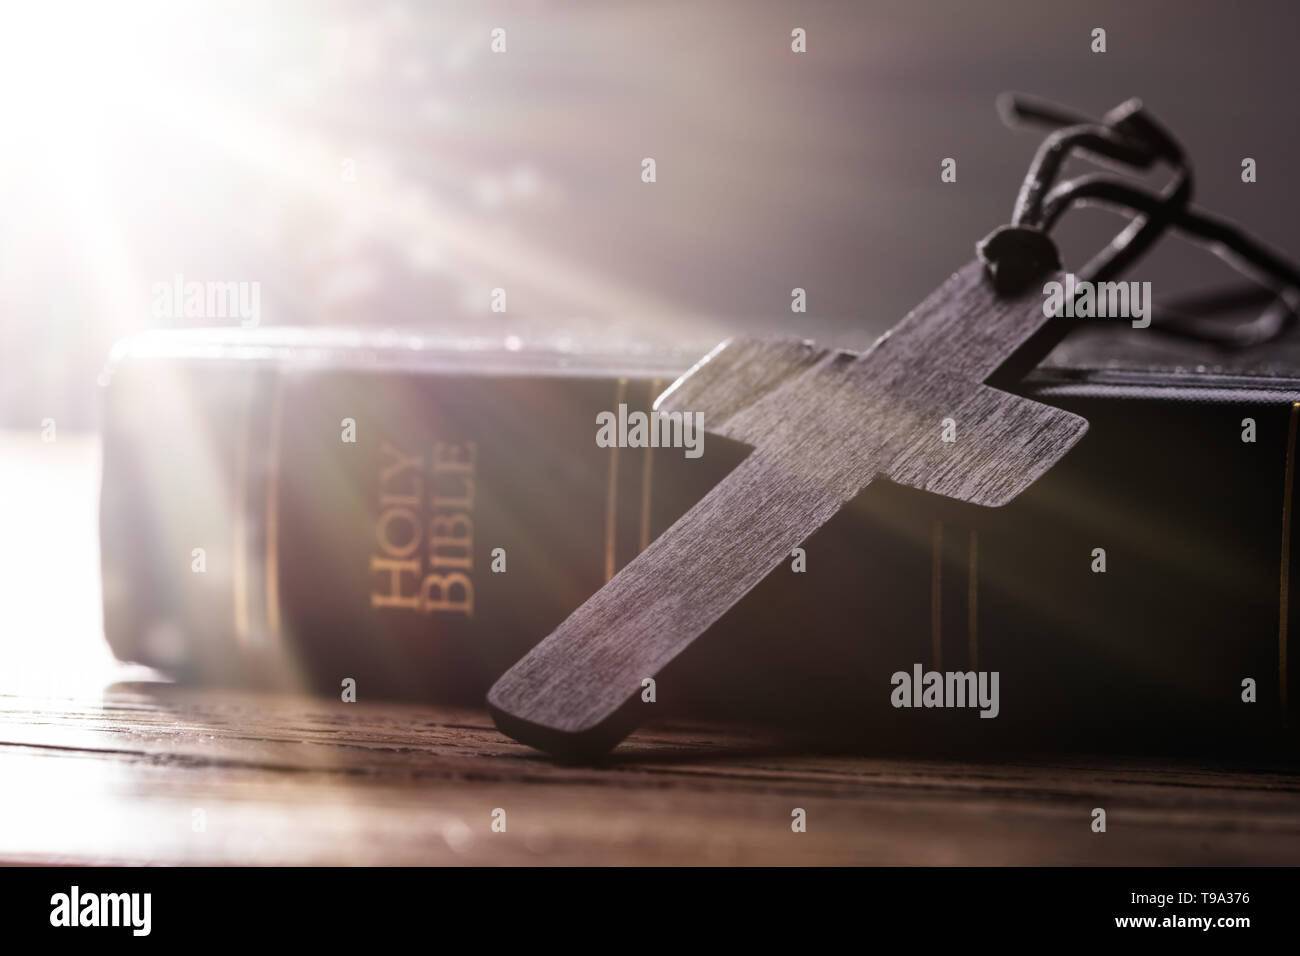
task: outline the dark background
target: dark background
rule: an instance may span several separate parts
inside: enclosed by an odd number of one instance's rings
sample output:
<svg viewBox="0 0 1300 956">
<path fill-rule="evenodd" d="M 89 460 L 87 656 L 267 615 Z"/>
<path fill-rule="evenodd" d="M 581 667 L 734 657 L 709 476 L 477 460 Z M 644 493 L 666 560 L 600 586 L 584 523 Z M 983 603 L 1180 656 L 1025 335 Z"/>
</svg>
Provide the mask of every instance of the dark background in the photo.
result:
<svg viewBox="0 0 1300 956">
<path fill-rule="evenodd" d="M 702 351 L 731 330 L 785 331 L 863 347 L 972 254 L 973 243 L 1006 219 L 1039 133 L 1005 129 L 993 106 L 1001 90 L 1032 92 L 1096 115 L 1136 94 L 1184 141 L 1198 171 L 1198 202 L 1234 218 L 1289 254 L 1300 252 L 1300 197 L 1291 180 L 1298 134 L 1294 56 L 1300 16 L 1294 3 L 750 2 L 356 3 L 32 5 L 6 14 L 0 44 L 0 426 L 35 429 L 47 415 L 70 427 L 94 425 L 99 411 L 95 379 L 113 339 L 160 322 L 149 314 L 151 284 L 173 278 L 261 282 L 262 322 L 387 325 L 566 345 L 659 344 Z M 1227 276 L 1206 256 L 1170 242 L 1130 277 L 1153 280 L 1156 299 Z M 1105 212 L 1083 211 L 1062 228 L 1067 265 L 1077 265 L 1118 224 Z M 507 288 L 509 313 L 489 312 L 491 288 Z M 489 53 L 490 30 L 506 27 L 508 53 Z M 790 313 L 790 289 L 807 289 L 808 314 Z M 658 160 L 658 183 L 640 182 L 642 157 Z M 1240 182 L 1242 157 L 1258 160 L 1258 183 Z M 790 30 L 807 29 L 808 53 L 790 52 Z M 957 183 L 940 183 L 942 158 L 957 159 Z M 1107 29 L 1107 53 L 1090 52 L 1092 28 Z M 351 158 L 355 182 L 340 174 Z"/>
</svg>

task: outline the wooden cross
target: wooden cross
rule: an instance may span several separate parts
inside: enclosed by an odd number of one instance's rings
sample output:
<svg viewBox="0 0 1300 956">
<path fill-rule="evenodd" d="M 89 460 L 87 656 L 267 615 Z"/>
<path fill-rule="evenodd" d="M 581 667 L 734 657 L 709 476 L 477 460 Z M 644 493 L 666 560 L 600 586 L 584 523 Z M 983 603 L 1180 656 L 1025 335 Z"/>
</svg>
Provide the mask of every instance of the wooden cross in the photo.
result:
<svg viewBox="0 0 1300 956">
<path fill-rule="evenodd" d="M 496 682 L 487 695 L 498 728 L 521 741 L 565 758 L 591 757 L 617 744 L 638 721 L 643 678 L 653 677 L 873 480 L 881 478 L 987 507 L 1008 503 L 1064 455 L 1088 429 L 1084 418 L 983 384 L 1046 323 L 1040 279 L 1062 281 L 1054 249 L 1049 249 L 1013 283 L 1021 291 L 1001 293 L 986 264 L 978 259 L 964 267 L 863 354 L 817 348 L 809 342 L 732 339 L 715 349 L 656 400 L 660 411 L 701 411 L 708 431 L 754 446 L 740 465 Z"/>
</svg>

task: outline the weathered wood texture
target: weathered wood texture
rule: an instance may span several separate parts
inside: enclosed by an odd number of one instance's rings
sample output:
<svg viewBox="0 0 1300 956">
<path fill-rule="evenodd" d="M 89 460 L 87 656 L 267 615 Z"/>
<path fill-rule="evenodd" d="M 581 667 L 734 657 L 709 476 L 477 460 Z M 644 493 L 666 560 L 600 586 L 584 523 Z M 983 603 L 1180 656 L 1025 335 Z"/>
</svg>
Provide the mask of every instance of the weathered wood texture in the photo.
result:
<svg viewBox="0 0 1300 956">
<path fill-rule="evenodd" d="M 977 259 L 948 280 L 888 335 L 861 355 L 823 350 L 800 342 L 735 341 L 714 352 L 662 397 L 664 410 L 702 413 L 707 429 L 755 447 L 743 463 L 511 669 L 492 687 L 487 699 L 500 728 L 520 740 L 561 755 L 598 752 L 615 744 L 633 724 L 644 678 L 654 677 L 872 480 L 882 475 L 903 484 L 977 504 L 1000 506 L 1025 489 L 1081 438 L 1088 424 L 1076 415 L 981 384 L 1046 321 L 1040 283 L 1014 298 L 997 295 Z M 951 419 L 956 440 L 944 441 L 944 419 Z"/>
<path fill-rule="evenodd" d="M 0 697 L 0 861 L 13 863 L 326 864 L 1104 864 L 1292 863 L 1300 858 L 1300 778 L 1293 769 L 1241 768 L 1106 758 L 988 763 L 801 754 L 764 740 L 720 728 L 675 726 L 640 731 L 601 766 L 565 767 L 499 735 L 484 712 L 195 690 L 141 684 L 119 686 L 99 699 L 64 700 Z M 1107 808 L 1108 833 L 1090 832 L 1091 809 Z M 791 810 L 807 810 L 807 833 L 791 832 Z M 506 810 L 506 833 L 490 829 L 495 808 Z"/>
</svg>

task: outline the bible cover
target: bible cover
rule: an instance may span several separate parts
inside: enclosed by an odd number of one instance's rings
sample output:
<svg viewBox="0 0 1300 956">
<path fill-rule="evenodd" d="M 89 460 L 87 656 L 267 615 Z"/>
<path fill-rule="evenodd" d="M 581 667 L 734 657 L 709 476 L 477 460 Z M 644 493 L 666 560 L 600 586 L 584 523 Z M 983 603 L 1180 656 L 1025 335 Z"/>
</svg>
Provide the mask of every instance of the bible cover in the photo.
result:
<svg viewBox="0 0 1300 956">
<path fill-rule="evenodd" d="M 149 332 L 115 349 L 107 391 L 101 524 L 106 635 L 116 655 L 189 679 L 303 685 L 334 694 L 349 677 L 361 694 L 480 704 L 488 685 L 745 457 L 746 447 L 709 434 L 697 459 L 678 448 L 603 448 L 595 440 L 599 412 L 645 409 L 696 357 L 669 353 L 589 354 L 336 330 L 269 329 Z M 1292 501 L 1300 376 L 1292 339 L 1231 357 L 1149 333 L 1083 328 L 1022 384 L 1023 394 L 1087 417 L 1090 432 L 1058 466 L 1007 507 L 984 509 L 883 482 L 873 484 L 710 632 L 689 664 L 654 675 L 661 712 L 774 723 L 847 740 L 1009 743 L 1033 740 L 1063 746 L 1157 742 L 1168 749 L 1269 744 L 1285 734 L 1294 670 L 1286 644 L 1296 625 Z M 896 707 L 894 674 L 997 672 L 997 718 L 981 719 L 976 708 Z"/>
</svg>

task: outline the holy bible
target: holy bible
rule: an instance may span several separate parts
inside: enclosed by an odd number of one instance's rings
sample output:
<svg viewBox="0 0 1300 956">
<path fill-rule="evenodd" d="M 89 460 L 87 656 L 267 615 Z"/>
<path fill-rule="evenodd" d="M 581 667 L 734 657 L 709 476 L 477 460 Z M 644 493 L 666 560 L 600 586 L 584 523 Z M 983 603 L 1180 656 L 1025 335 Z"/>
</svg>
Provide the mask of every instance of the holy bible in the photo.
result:
<svg viewBox="0 0 1300 956">
<path fill-rule="evenodd" d="M 695 358 L 675 353 L 589 354 L 336 330 L 255 329 L 148 332 L 116 347 L 107 377 L 101 524 L 106 638 L 117 655 L 189 680 L 304 686 L 323 692 L 480 704 L 491 683 L 745 459 L 748 447 L 706 431 L 697 443 L 649 442 L 633 423 Z M 691 659 L 648 678 L 641 705 L 657 714 L 721 718 L 815 732 L 824 740 L 1002 745 L 1030 741 L 1056 746 L 1269 747 L 1289 744 L 1287 714 L 1296 671 L 1286 643 L 1296 624 L 1292 503 L 1300 370 L 1294 339 L 1230 356 L 1167 342 L 1154 332 L 1090 328 L 1071 338 L 1020 385 L 1021 395 L 1086 418 L 1090 429 L 1068 456 L 1007 506 L 988 509 L 878 480 L 806 541 L 706 634 Z"/>
</svg>

